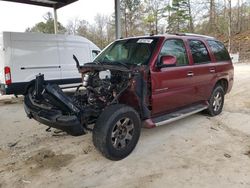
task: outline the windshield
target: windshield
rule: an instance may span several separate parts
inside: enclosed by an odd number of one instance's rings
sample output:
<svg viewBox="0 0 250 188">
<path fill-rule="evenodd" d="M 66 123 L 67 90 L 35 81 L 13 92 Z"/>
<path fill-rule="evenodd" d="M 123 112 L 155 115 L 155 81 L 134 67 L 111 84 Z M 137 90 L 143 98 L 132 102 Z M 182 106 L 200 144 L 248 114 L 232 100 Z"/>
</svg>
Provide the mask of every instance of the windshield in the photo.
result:
<svg viewBox="0 0 250 188">
<path fill-rule="evenodd" d="M 138 39 L 134 39 L 120 40 L 115 42 L 109 46 L 100 54 L 96 57 L 95 61 L 102 63 L 122 63 L 128 65 L 143 65 L 148 64 L 149 60 L 156 45 L 158 39 L 156 38 L 139 38 L 141 39 L 136 38 Z"/>
</svg>

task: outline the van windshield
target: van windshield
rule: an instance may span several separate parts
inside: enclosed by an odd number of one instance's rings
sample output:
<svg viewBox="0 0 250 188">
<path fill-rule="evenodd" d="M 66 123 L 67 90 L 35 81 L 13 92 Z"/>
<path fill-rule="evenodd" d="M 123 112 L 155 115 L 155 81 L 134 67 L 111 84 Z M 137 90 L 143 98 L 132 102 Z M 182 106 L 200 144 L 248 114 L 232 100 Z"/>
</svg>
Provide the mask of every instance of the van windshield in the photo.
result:
<svg viewBox="0 0 250 188">
<path fill-rule="evenodd" d="M 109 46 L 102 52 L 98 55 L 94 61 L 96 61 L 102 63 L 122 64 L 131 65 L 147 65 L 151 57 L 152 53 L 155 48 L 156 44 L 158 40 L 157 38 L 138 38 L 136 39 L 132 39 L 122 40 L 116 41 Z"/>
</svg>

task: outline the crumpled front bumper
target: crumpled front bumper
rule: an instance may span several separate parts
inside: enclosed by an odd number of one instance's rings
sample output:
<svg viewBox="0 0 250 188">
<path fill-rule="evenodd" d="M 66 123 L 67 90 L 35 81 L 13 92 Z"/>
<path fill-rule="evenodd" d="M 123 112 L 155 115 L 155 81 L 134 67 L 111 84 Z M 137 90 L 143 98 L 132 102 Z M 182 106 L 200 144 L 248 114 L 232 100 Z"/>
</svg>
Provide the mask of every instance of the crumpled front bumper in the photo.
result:
<svg viewBox="0 0 250 188">
<path fill-rule="evenodd" d="M 84 129 L 77 117 L 76 115 L 63 115 L 61 111 L 60 110 L 50 109 L 39 104 L 35 103 L 31 96 L 27 94 L 24 99 L 24 108 L 26 113 L 29 118 L 32 118 L 39 122 L 48 126 L 62 130 L 74 136 L 78 136 L 84 134 Z"/>
</svg>

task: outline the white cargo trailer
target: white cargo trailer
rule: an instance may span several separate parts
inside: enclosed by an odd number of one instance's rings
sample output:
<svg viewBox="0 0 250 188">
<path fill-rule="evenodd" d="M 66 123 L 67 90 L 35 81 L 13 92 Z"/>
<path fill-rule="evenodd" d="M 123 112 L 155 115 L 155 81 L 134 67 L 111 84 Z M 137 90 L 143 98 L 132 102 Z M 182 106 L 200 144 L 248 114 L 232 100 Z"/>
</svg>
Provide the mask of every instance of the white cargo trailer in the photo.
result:
<svg viewBox="0 0 250 188">
<path fill-rule="evenodd" d="M 84 37 L 76 36 L 60 35 L 35 33 L 2 32 L 0 35 L 0 90 L 2 94 L 14 94 L 16 95 L 25 93 L 27 89 L 31 86 L 32 82 L 39 73 L 44 74 L 45 80 L 54 83 L 64 86 L 80 84 L 81 80 L 75 61 L 73 59 L 73 54 L 76 56 L 81 64 L 92 61 L 95 56 L 99 53 L 100 49 L 93 43 Z"/>
</svg>

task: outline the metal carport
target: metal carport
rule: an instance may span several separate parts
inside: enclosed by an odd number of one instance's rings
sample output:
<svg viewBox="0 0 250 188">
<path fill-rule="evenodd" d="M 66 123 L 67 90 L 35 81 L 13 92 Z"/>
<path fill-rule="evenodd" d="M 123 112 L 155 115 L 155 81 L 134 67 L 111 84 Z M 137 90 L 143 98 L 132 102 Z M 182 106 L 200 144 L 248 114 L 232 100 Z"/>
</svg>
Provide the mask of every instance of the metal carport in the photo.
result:
<svg viewBox="0 0 250 188">
<path fill-rule="evenodd" d="M 65 6 L 77 1 L 79 0 L 2 0 L 5 1 L 20 3 L 27 4 L 39 6 L 49 7 L 54 9 L 54 28 L 55 34 L 56 34 L 58 30 L 57 21 L 57 9 L 58 9 Z M 116 38 L 120 38 L 121 36 L 121 30 L 120 13 L 120 0 L 115 0 L 115 16 L 116 34 Z"/>
</svg>

